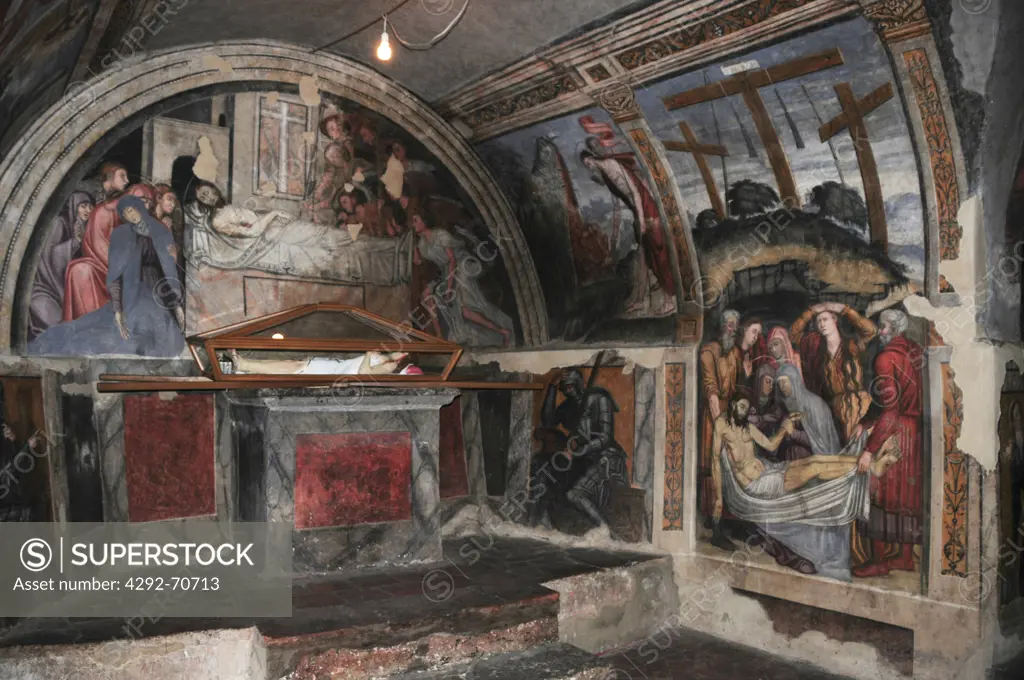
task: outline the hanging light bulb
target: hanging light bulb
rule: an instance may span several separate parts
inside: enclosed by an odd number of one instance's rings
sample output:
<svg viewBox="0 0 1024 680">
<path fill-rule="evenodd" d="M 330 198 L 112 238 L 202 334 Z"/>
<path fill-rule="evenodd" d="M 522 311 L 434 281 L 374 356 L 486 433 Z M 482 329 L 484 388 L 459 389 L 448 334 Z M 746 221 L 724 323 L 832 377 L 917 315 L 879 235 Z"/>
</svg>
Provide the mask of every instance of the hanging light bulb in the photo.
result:
<svg viewBox="0 0 1024 680">
<path fill-rule="evenodd" d="M 387 19 L 384 15 L 384 25 L 381 37 L 381 40 L 378 46 L 376 54 L 381 61 L 389 61 L 392 56 L 392 50 L 390 44 L 387 28 Z"/>
</svg>

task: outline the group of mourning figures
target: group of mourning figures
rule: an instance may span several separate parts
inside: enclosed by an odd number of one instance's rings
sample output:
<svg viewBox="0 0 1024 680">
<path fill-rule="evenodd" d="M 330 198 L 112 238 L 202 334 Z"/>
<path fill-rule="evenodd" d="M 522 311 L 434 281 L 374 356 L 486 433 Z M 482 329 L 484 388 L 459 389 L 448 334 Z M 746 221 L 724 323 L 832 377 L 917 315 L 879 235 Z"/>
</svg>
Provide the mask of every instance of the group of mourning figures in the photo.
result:
<svg viewBox="0 0 1024 680">
<path fill-rule="evenodd" d="M 787 495 L 813 479 L 826 480 L 855 471 L 870 475 L 870 517 L 851 526 L 850 569 L 855 577 L 885 576 L 892 570 L 915 570 L 914 546 L 922 543 L 924 482 L 921 420 L 922 416 L 924 348 L 906 337 L 909 316 L 897 309 L 883 310 L 877 323 L 841 303 L 821 303 L 808 308 L 789 327 L 777 326 L 766 330 L 758 318 L 742 319 L 731 309 L 721 315 L 718 337 L 702 345 L 699 355 L 702 407 L 698 475 L 698 504 L 716 546 L 730 551 L 736 547 L 722 527 L 744 524 L 729 513 L 728 497 L 723 504 L 721 475 L 732 473 L 747 495 L 769 499 Z M 779 563 L 809 574 L 815 571 L 810 561 L 762 531 L 757 534 Z M 728 467 L 720 462 L 719 455 L 728 454 Z"/>
<path fill-rule="evenodd" d="M 103 164 L 97 177 L 84 183 L 70 195 L 50 231 L 49 240 L 41 256 L 30 303 L 29 352 L 49 354 L 136 354 L 148 356 L 176 356 L 184 346 L 184 315 L 180 271 L 183 230 L 177 195 L 168 185 L 129 184 L 126 168 L 113 162 Z"/>
</svg>

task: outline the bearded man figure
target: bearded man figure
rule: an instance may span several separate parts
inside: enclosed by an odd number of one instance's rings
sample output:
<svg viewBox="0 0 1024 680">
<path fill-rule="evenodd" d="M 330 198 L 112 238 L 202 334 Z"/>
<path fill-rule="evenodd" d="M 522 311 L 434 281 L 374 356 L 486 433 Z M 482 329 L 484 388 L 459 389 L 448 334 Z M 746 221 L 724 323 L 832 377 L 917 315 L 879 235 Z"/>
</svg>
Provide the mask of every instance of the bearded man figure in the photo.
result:
<svg viewBox="0 0 1024 680">
<path fill-rule="evenodd" d="M 716 454 L 712 449 L 714 424 L 733 395 L 741 367 L 741 354 L 736 346 L 736 336 L 739 330 L 740 314 L 734 310 L 727 310 L 722 313 L 719 339 L 707 342 L 701 348 L 699 357 L 700 367 L 700 381 L 703 400 L 701 436 L 698 467 L 699 490 L 698 499 L 700 509 L 705 518 L 710 518 L 713 508 L 714 493 L 711 476 Z"/>
<path fill-rule="evenodd" d="M 874 361 L 875 378 L 872 384 L 872 403 L 869 412 L 853 434 L 857 438 L 865 429 L 870 431 L 859 466 L 863 472 L 890 437 L 895 437 L 903 454 L 902 459 L 882 477 L 871 481 L 872 506 L 865 537 L 859 528 L 853 544 L 853 575 L 860 577 L 885 576 L 891 569 L 915 571 L 914 546 L 923 543 L 923 496 L 924 478 L 921 430 L 923 391 L 922 368 L 924 364 L 924 347 L 905 336 L 909 321 L 905 312 L 892 309 L 881 312 L 878 334 L 883 347 Z"/>
</svg>

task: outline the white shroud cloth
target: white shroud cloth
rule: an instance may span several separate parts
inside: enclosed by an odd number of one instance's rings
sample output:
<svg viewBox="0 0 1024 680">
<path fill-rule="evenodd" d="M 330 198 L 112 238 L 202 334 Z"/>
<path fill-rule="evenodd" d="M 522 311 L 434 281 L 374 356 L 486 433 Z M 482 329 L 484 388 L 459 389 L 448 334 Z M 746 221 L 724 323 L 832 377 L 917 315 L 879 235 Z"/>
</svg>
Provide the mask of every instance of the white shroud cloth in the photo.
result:
<svg viewBox="0 0 1024 680">
<path fill-rule="evenodd" d="M 249 230 L 222 231 L 224 224 L 234 225 L 233 218 L 257 216 L 250 211 L 229 206 L 218 211 L 211 225 L 193 224 L 190 257 L 199 263 L 222 269 L 253 269 L 275 273 L 354 283 L 382 285 L 398 285 L 410 281 L 413 238 L 411 233 L 406 233 L 397 238 L 352 237 L 349 230 L 290 218 L 279 211 L 260 216 Z"/>
<path fill-rule="evenodd" d="M 731 513 L 745 520 L 760 523 L 789 523 L 823 527 L 844 525 L 856 520 L 867 520 L 870 511 L 869 476 L 853 470 L 842 477 L 832 480 L 809 484 L 801 489 L 773 498 L 757 498 L 745 492 L 736 479 L 729 462 L 727 450 L 723 447 L 720 457 L 724 503 Z M 858 439 L 852 441 L 839 454 L 855 456 L 860 454 L 866 442 L 867 434 L 863 433 Z"/>
</svg>

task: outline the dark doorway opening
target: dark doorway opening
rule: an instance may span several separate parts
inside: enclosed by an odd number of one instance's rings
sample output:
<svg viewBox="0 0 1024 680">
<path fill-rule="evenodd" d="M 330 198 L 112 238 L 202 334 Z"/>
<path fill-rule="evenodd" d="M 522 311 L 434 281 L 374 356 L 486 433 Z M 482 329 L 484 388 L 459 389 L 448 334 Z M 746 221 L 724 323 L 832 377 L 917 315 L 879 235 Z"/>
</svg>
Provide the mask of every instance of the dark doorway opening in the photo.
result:
<svg viewBox="0 0 1024 680">
<path fill-rule="evenodd" d="M 196 160 L 196 156 L 180 156 L 173 161 L 172 170 L 171 185 L 183 206 L 194 198 L 195 186 L 199 180 L 193 172 L 193 168 Z"/>
</svg>

